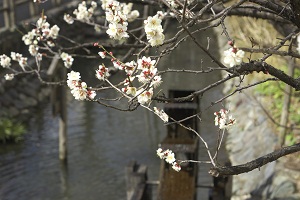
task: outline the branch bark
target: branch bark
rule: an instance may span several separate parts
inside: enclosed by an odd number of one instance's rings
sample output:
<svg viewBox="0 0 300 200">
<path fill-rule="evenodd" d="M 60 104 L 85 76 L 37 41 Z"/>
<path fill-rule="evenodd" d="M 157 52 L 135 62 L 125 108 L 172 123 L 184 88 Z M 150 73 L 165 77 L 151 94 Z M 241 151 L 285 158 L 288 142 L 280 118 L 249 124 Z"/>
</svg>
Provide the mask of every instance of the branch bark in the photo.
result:
<svg viewBox="0 0 300 200">
<path fill-rule="evenodd" d="M 236 175 L 252 171 L 253 170 L 259 168 L 284 156 L 290 154 L 300 151 L 300 142 L 296 144 L 291 146 L 285 147 L 263 156 L 256 159 L 247 163 L 241 165 L 231 166 L 217 166 L 213 167 L 209 170 L 209 174 L 216 177 L 224 175 Z"/>
</svg>

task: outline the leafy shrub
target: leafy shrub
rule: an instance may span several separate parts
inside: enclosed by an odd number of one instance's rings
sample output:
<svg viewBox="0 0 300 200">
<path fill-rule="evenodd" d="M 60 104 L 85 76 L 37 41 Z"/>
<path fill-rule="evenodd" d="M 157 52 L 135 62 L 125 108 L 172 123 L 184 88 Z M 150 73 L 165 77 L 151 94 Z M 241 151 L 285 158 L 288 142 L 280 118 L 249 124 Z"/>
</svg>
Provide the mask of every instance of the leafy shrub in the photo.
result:
<svg viewBox="0 0 300 200">
<path fill-rule="evenodd" d="M 11 142 L 18 142 L 23 139 L 23 136 L 25 132 L 25 127 L 22 123 L 18 122 L 15 122 L 14 120 L 6 118 L 2 118 L 4 119 L 0 119 L 0 141 L 4 142 L 2 143 Z"/>
</svg>

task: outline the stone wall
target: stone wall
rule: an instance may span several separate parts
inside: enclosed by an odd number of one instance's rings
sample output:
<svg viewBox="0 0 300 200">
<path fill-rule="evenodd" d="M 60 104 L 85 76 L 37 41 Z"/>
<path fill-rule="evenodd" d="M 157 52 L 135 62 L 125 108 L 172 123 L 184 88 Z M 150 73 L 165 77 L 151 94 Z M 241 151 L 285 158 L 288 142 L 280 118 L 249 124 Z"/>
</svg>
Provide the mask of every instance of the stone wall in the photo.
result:
<svg viewBox="0 0 300 200">
<path fill-rule="evenodd" d="M 226 144 L 226 148 L 232 165 L 237 165 L 246 163 L 263 155 L 270 153 L 275 150 L 278 138 L 270 123 L 272 123 L 262 109 L 258 102 L 261 102 L 265 107 L 269 103 L 265 97 L 255 95 L 254 89 L 248 89 L 240 93 L 238 93 L 226 100 L 226 108 L 230 110 L 232 115 L 236 116 L 237 123 L 233 128 L 229 129 Z M 300 167 L 296 168 L 288 167 L 290 164 L 286 162 L 289 156 L 287 156 L 252 171 L 251 172 L 233 176 L 232 195 L 232 200 L 250 200 L 274 199 L 295 200 L 300 199 Z M 223 55 L 223 51 L 228 49 L 227 41 L 225 37 L 221 36 L 221 30 L 218 31 L 220 37 L 218 37 L 220 47 L 221 55 Z M 229 90 L 235 87 L 236 83 L 233 81 L 226 83 L 222 93 L 228 94 Z M 249 81 L 246 76 L 245 82 Z M 234 80 L 238 83 L 240 80 Z M 225 76 L 228 74 L 222 74 Z"/>
<path fill-rule="evenodd" d="M 2 77 L 0 80 L 0 117 L 18 118 L 20 120 L 25 120 L 28 116 L 33 115 L 32 111 L 36 109 L 39 104 L 44 101 L 49 95 L 51 88 L 43 86 L 35 76 L 30 76 L 19 76 L 11 81 L 7 81 Z"/>
</svg>

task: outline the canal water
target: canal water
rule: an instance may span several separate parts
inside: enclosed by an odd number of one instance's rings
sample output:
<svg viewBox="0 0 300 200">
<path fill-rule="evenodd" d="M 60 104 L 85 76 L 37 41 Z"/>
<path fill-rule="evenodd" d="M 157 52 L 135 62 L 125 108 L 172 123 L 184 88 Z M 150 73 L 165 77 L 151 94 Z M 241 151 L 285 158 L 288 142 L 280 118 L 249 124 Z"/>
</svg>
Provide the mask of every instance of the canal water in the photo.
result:
<svg viewBox="0 0 300 200">
<path fill-rule="evenodd" d="M 91 102 L 81 102 L 74 100 L 69 94 L 68 99 L 68 166 L 67 170 L 62 169 L 58 157 L 58 119 L 52 117 L 52 109 L 50 103 L 45 103 L 38 112 L 34 114 L 30 120 L 28 131 L 23 142 L 13 145 L 0 145 L 0 200 L 113 200 L 122 200 L 126 198 L 124 170 L 129 161 L 134 160 L 148 166 L 148 176 L 150 180 L 158 180 L 160 161 L 156 155 L 156 150 L 159 143 L 166 135 L 166 128 L 158 117 L 144 109 L 140 108 L 133 112 L 122 112 L 107 108 Z M 158 66 L 159 70 L 168 69 L 178 69 L 187 68 L 200 71 L 202 62 L 203 68 L 215 66 L 193 42 L 189 40 L 181 45 L 169 56 L 163 59 Z M 164 84 L 161 88 L 167 94 L 168 89 L 195 90 L 200 89 L 221 78 L 220 73 L 202 74 L 190 74 L 170 73 L 163 75 Z M 200 131 L 203 136 L 214 149 L 217 130 L 214 126 L 214 119 L 213 112 L 217 111 L 219 107 L 214 107 L 204 111 L 211 103 L 221 97 L 221 88 L 215 88 L 200 99 L 200 105 L 204 112 L 201 117 Z M 212 185 L 212 179 L 207 173 L 210 166 L 199 165 L 198 185 Z M 196 36 L 206 47 L 207 37 L 216 38 L 215 34 L 208 31 L 203 35 Z M 198 188 L 198 199 L 208 199 L 208 189 Z M 200 143 L 199 160 L 208 160 L 207 156 L 202 144 Z M 210 49 L 213 54 L 218 57 L 218 51 L 217 44 L 212 43 Z M 118 73 L 111 78 L 111 82 L 117 82 L 121 79 Z M 103 97 L 114 97 L 110 92 L 100 94 Z M 91 70 L 87 74 L 82 74 L 83 78 L 95 73 Z M 88 68 L 90 64 L 85 63 Z M 119 106 L 117 101 L 115 106 Z"/>
</svg>

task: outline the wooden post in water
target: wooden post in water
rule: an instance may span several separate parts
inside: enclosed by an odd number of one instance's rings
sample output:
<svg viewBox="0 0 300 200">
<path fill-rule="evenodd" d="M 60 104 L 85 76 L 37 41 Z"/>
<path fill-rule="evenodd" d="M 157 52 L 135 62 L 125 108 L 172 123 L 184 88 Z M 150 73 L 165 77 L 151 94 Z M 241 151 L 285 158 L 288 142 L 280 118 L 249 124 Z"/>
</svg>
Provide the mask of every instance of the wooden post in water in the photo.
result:
<svg viewBox="0 0 300 200">
<path fill-rule="evenodd" d="M 53 110 L 53 114 L 54 116 L 58 115 L 59 117 L 59 159 L 65 164 L 66 164 L 67 158 L 67 117 L 66 96 L 66 87 L 65 85 L 57 86 L 57 85 L 52 88 L 52 94 L 51 98 Z M 66 72 L 67 72 L 65 67 L 59 67 L 58 65 L 59 57 L 57 54 L 53 59 L 47 72 L 48 75 L 53 77 L 55 81 L 55 77 L 59 77 L 59 80 L 65 80 L 66 78 Z"/>
<path fill-rule="evenodd" d="M 138 165 L 135 161 L 131 161 L 126 167 L 125 172 L 127 196 L 127 200 L 148 200 L 150 199 L 149 195 L 150 195 L 148 190 L 147 192 L 147 187 L 146 183 L 147 179 L 147 166 L 143 165 Z"/>
<path fill-rule="evenodd" d="M 67 116 L 66 97 L 66 86 L 64 85 L 62 86 L 60 86 L 60 94 L 61 96 L 59 97 L 60 105 L 60 111 L 59 116 L 60 114 L 59 123 L 59 159 L 62 161 L 66 162 L 67 160 Z M 66 74 L 66 68 L 62 68 L 61 71 L 61 76 L 65 78 L 62 79 L 65 80 Z"/>
</svg>

